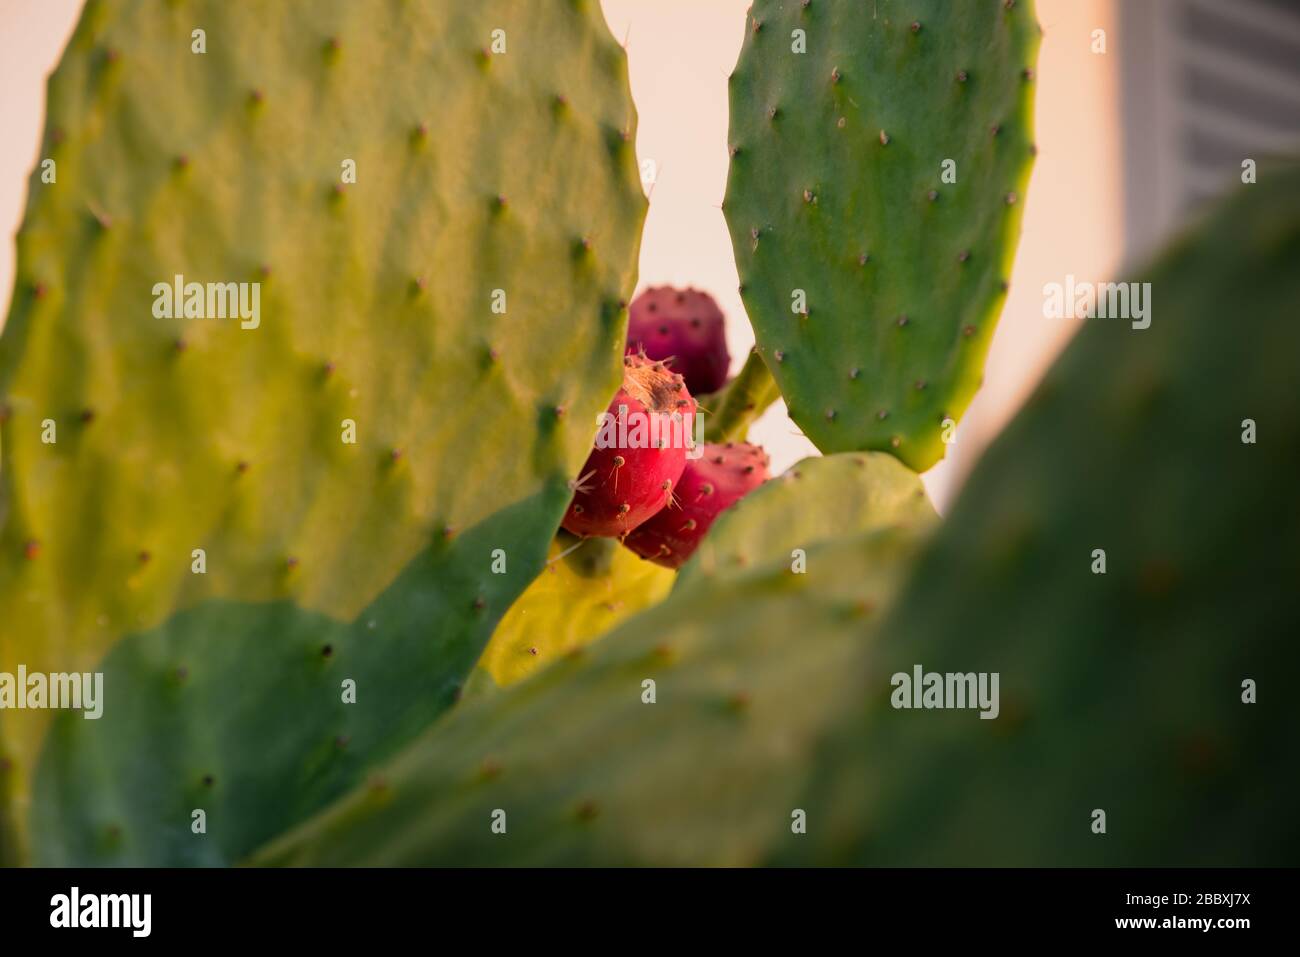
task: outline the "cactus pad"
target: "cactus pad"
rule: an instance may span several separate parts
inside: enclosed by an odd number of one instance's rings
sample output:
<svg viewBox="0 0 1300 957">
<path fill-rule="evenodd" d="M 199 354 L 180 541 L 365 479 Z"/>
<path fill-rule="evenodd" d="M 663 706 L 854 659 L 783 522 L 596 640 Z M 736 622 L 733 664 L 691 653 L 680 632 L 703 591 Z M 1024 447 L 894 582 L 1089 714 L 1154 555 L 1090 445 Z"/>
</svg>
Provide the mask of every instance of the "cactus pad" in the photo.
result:
<svg viewBox="0 0 1300 957">
<path fill-rule="evenodd" d="M 256 753 L 274 734 L 252 718 L 282 719 L 290 697 L 320 693 L 317 655 L 294 656 L 360 628 L 345 657 L 382 684 L 358 691 L 379 748 L 391 747 L 445 707 L 507 606 L 539 569 L 592 436 L 590 424 L 616 388 L 645 203 L 631 146 L 636 128 L 624 57 L 593 1 L 530 6 L 509 2 L 291 0 L 273 5 L 90 0 L 50 85 L 43 154 L 57 161 L 57 182 L 33 180 L 19 240 L 16 290 L 0 347 L 0 401 L 4 402 L 0 556 L 0 670 L 88 671 L 127 634 L 139 642 L 114 658 L 107 717 L 78 730 L 88 749 L 137 700 L 142 711 L 169 690 L 143 686 L 191 660 L 192 689 L 214 679 L 235 647 L 250 655 L 246 668 L 306 668 L 274 689 L 254 682 L 237 694 L 250 774 L 315 775 L 340 787 L 330 750 Z M 259 284 L 259 321 L 159 317 L 156 285 L 184 282 Z M 21 817 L 48 712 L 5 712 L 2 785 Z M 281 803 L 260 822 L 227 820 L 221 853 L 236 855 L 323 796 L 316 787 L 292 799 L 260 778 L 254 792 Z M 123 835 L 122 859 L 143 860 L 166 843 L 155 832 Z M 413 648 L 409 682 L 377 660 Z M 379 604 L 408 610 L 370 632 L 365 614 Z M 202 738 L 211 702 L 192 705 L 186 728 Z M 367 758 L 357 738 L 345 762 L 354 772 Z M 102 769 L 126 789 L 130 766 Z M 194 858 L 173 844 L 161 859 Z M 205 572 L 195 573 L 194 549 L 204 549 Z M 297 701 L 307 715 L 324 705 Z"/>
<path fill-rule="evenodd" d="M 582 865 L 602 862 L 758 864 L 787 830 L 814 764 L 816 742 L 829 713 L 849 714 L 855 701 L 854 668 L 861 630 L 883 609 L 913 551 L 909 537 L 895 530 L 812 550 L 818 576 L 793 575 L 779 562 L 671 599 L 625 624 L 575 658 L 562 660 L 530 680 L 458 710 L 399 760 L 384 767 L 384 792 L 357 791 L 255 858 L 256 863 L 284 865 L 486 863 Z M 506 812 L 506 834 L 492 833 L 492 813 Z M 646 703 L 645 680 L 654 680 L 656 703 Z"/>
<path fill-rule="evenodd" d="M 644 561 L 612 539 L 592 538 L 565 545 L 565 535 L 553 545 L 546 568 L 506 612 L 478 663 L 497 686 L 508 686 L 533 673 L 542 666 L 593 641 L 628 618 L 663 599 L 671 589 L 675 576 L 671 570 Z M 593 554 L 600 555 L 600 561 L 590 561 Z"/>
<path fill-rule="evenodd" d="M 744 572 L 745 568 L 773 562 L 792 565 L 796 548 L 805 550 L 821 541 L 904 523 L 921 531 L 934 521 L 936 516 L 918 476 L 887 454 L 870 452 L 841 454 L 803 459 L 774 480 L 768 481 L 720 516 L 690 561 L 680 569 L 676 589 L 685 589 L 701 583 L 707 587 L 718 578 Z"/>
<path fill-rule="evenodd" d="M 742 294 L 758 343 L 797 424 L 822 451 L 888 450 L 918 472 L 942 458 L 941 422 L 960 417 L 980 384 L 983 362 L 1005 294 L 1032 157 L 1033 70 L 1040 35 L 1031 3 L 864 0 L 757 0 L 748 17 L 745 43 L 731 81 L 731 166 L 724 205 L 742 284 Z"/>
</svg>

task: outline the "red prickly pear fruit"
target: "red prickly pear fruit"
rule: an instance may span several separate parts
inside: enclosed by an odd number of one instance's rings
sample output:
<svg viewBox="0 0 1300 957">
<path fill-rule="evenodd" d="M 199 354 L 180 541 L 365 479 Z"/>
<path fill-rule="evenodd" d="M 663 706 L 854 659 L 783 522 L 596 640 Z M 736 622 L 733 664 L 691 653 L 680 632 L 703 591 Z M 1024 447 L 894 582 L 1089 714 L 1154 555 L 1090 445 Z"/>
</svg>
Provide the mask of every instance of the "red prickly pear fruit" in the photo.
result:
<svg viewBox="0 0 1300 957">
<path fill-rule="evenodd" d="M 761 447 L 746 443 L 705 444 L 701 458 L 687 461 L 673 503 L 640 526 L 624 540 L 624 544 L 644 558 L 670 568 L 678 568 L 692 555 L 717 516 L 769 478 L 769 458 Z"/>
<path fill-rule="evenodd" d="M 695 403 L 683 381 L 683 377 L 670 371 L 665 364 L 641 355 L 624 356 L 624 382 L 601 420 L 594 448 L 572 486 L 575 493 L 561 525 L 576 536 L 623 537 L 671 502 L 686 463 L 687 452 L 694 447 Z"/>
<path fill-rule="evenodd" d="M 680 290 L 669 286 L 646 288 L 630 305 L 627 353 L 642 353 L 652 359 L 671 360 L 671 368 L 682 375 L 690 392 L 697 396 L 713 392 L 724 384 L 730 363 L 723 313 L 709 294 L 693 289 Z"/>
</svg>

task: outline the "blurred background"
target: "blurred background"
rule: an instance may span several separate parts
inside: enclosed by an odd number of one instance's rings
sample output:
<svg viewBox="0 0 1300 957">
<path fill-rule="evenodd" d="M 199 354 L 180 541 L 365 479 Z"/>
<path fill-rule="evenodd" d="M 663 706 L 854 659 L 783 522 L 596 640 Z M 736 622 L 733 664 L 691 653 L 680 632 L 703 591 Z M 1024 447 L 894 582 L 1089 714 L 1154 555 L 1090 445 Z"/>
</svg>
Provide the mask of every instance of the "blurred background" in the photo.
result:
<svg viewBox="0 0 1300 957">
<path fill-rule="evenodd" d="M 1300 0 L 1036 0 L 1044 34 L 1037 75 L 1037 155 L 1009 297 L 987 363 L 984 386 L 963 420 L 946 459 L 924 476 L 932 498 L 942 511 L 985 445 L 1004 426 L 1075 329 L 1076 321 L 1043 318 L 1043 286 L 1072 274 L 1081 282 L 1132 278 L 1127 271 L 1198 206 L 1240 178 L 1242 161 L 1300 146 Z M 640 116 L 637 147 L 651 204 L 641 251 L 640 285 L 691 285 L 714 294 L 726 314 L 733 362 L 738 368 L 754 339 L 736 290 L 738 281 L 721 203 L 727 174 L 727 78 L 739 54 L 749 0 L 601 0 L 607 22 L 628 51 L 632 88 Z M 12 236 L 19 224 L 43 126 L 45 83 L 75 25 L 83 0 L 0 0 L 0 297 L 6 314 L 14 272 Z M 769 448 L 776 472 L 814 450 L 778 404 L 753 428 L 752 437 Z M 875 0 L 881 9 L 906 6 L 906 0 Z"/>
</svg>

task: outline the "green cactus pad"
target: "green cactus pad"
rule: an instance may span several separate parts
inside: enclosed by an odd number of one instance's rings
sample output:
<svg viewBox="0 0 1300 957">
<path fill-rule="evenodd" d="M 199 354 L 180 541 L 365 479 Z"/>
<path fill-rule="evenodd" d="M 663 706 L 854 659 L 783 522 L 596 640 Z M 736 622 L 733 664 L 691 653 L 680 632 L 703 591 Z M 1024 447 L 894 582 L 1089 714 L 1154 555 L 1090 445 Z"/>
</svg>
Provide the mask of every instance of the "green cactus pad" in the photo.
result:
<svg viewBox="0 0 1300 957">
<path fill-rule="evenodd" d="M 571 653 L 596 639 L 626 619 L 663 599 L 671 589 L 676 573 L 640 558 L 613 539 L 586 539 L 564 544 L 564 536 L 553 545 L 545 570 L 520 596 L 502 619 L 482 655 L 479 665 L 499 687 L 511 685 L 562 655 Z"/>
<path fill-rule="evenodd" d="M 354 793 L 255 859 L 255 863 L 289 865 L 456 863 L 587 864 L 603 862 L 754 864 L 781 839 L 814 765 L 816 743 L 829 712 L 849 713 L 854 701 L 857 642 L 851 639 L 883 608 L 913 550 L 907 536 L 895 530 L 812 549 L 817 575 L 793 575 L 779 562 L 670 599 L 616 630 L 575 658 L 564 659 L 527 681 L 450 714 L 436 731 L 383 770 L 385 788 Z M 491 830 L 495 810 L 505 811 L 507 832 L 498 835 Z M 655 703 L 644 703 L 646 679 L 655 681 Z"/>
<path fill-rule="evenodd" d="M 677 590 L 700 585 L 711 587 L 718 578 L 770 563 L 792 565 L 794 549 L 806 550 L 819 542 L 904 523 L 921 531 L 937 518 L 918 476 L 890 456 L 882 453 L 846 453 L 804 459 L 744 497 L 719 517 L 690 560 L 678 571 Z"/>
<path fill-rule="evenodd" d="M 147 631 L 209 654 L 210 627 L 247 622 L 251 668 L 272 667 L 312 622 L 352 628 L 380 596 L 445 615 L 403 617 L 403 631 L 358 644 L 356 655 L 386 657 L 418 639 L 431 644 L 408 665 L 422 669 L 423 693 L 375 687 L 358 698 L 382 707 L 395 740 L 446 707 L 445 689 L 471 668 L 498 617 L 541 567 L 599 412 L 617 387 L 644 205 L 632 144 L 636 128 L 623 55 L 595 3 L 291 0 L 273 5 L 90 0 L 50 85 L 43 154 L 57 161 L 56 183 L 34 176 L 18 243 L 17 288 L 0 347 L 0 400 L 4 405 L 0 551 L 0 670 L 89 671 L 122 636 Z M 154 286 L 180 276 L 197 283 L 259 282 L 260 321 L 157 318 Z M 48 711 L 4 714 L 3 787 L 22 814 Z M 150 699 L 144 688 L 114 685 L 109 708 Z M 315 756 L 286 752 L 266 768 L 292 775 Z M 297 609 L 283 635 L 256 605 Z M 206 574 L 192 574 L 193 549 L 205 549 Z M 240 706 L 277 710 L 276 693 Z M 125 669 L 120 680 L 154 680 L 148 670 Z M 344 444 L 344 419 L 356 423 L 355 444 Z M 194 30 L 205 30 L 206 53 L 194 53 Z M 492 569 L 498 547 L 509 562 L 505 575 Z M 55 421 L 57 443 L 42 442 L 47 419 Z M 224 602 L 248 605 L 231 619 Z"/>
<path fill-rule="evenodd" d="M 1126 320 L 1090 319 L 1025 408 L 977 467 L 944 526 L 913 565 L 877 533 L 824 544 L 810 555 L 807 575 L 768 565 L 709 589 L 685 588 L 593 647 L 583 661 L 565 662 L 434 729 L 388 768 L 386 794 L 353 793 L 260 857 L 262 863 L 534 863 L 1286 864 L 1300 854 L 1289 676 L 1300 672 L 1299 511 L 1290 507 L 1300 458 L 1300 411 L 1292 400 L 1300 347 L 1292 306 L 1300 297 L 1300 168 L 1261 168 L 1259 179 L 1137 281 L 1151 281 L 1155 307 L 1150 328 L 1136 331 Z M 892 676 L 921 664 L 928 672 L 999 672 L 999 716 L 982 721 L 975 710 L 906 710 L 891 708 Z M 913 571 L 875 628 L 869 610 L 887 575 L 905 565 Z M 657 704 L 641 704 L 640 681 L 658 680 Z M 509 815 L 506 835 L 489 831 L 496 808 Z M 1106 574 L 1094 574 L 1097 548 L 1107 550 Z M 1094 833 L 1095 810 L 1106 811 L 1106 833 Z M 797 810 L 806 811 L 806 834 L 792 831 Z M 1243 701 L 1247 680 L 1257 683 L 1255 704 Z"/>
<path fill-rule="evenodd" d="M 436 543 L 415 559 L 380 597 L 347 624 L 287 601 L 260 603 L 211 600 L 172 616 L 163 625 L 120 641 L 95 669 L 103 672 L 106 704 L 99 720 L 85 720 L 78 711 L 58 713 L 46 736 L 36 775 L 31 821 L 33 857 L 42 866 L 211 865 L 232 863 L 358 782 L 376 762 L 391 754 L 454 703 L 492 625 L 487 602 L 505 603 L 527 580 L 522 568 L 505 577 L 483 573 L 490 554 L 507 536 L 539 532 L 539 501 L 530 499 L 465 532 L 453 549 Z M 207 816 L 205 833 L 190 830 L 195 808 Z"/>
<path fill-rule="evenodd" d="M 941 422 L 959 419 L 980 384 L 983 362 L 1006 291 L 1032 157 L 1033 70 L 1040 35 L 1031 3 L 863 0 L 757 0 L 750 13 L 740 59 L 731 79 L 731 166 L 724 204 L 747 308 L 761 350 L 798 425 L 823 452 L 869 449 L 890 451 L 919 473 L 942 458 Z"/>
</svg>

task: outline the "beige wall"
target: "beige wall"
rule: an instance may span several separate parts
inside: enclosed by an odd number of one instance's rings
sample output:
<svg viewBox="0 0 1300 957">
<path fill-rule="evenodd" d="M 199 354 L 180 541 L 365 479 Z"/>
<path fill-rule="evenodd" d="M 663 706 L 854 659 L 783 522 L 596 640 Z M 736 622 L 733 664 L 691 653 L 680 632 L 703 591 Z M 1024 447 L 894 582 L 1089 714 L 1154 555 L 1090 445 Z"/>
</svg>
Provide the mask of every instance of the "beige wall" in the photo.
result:
<svg viewBox="0 0 1300 957">
<path fill-rule="evenodd" d="M 1040 152 L 1026 207 L 1023 236 L 1006 308 L 990 354 L 985 385 L 962 424 L 948 459 L 925 476 L 932 495 L 942 506 L 958 478 L 1019 404 L 1072 330 L 1068 322 L 1041 317 L 1042 285 L 1071 273 L 1081 279 L 1103 280 L 1117 265 L 1122 242 L 1116 82 L 1118 71 L 1113 0 L 1038 0 L 1038 15 L 1045 31 L 1038 72 L 1037 140 Z M 693 284 L 716 295 L 729 317 L 732 350 L 739 362 L 753 340 L 736 291 L 737 279 L 726 225 L 719 206 L 726 182 L 727 78 L 739 52 L 748 0 L 603 0 L 605 14 L 615 35 L 626 39 L 634 93 L 640 116 L 638 155 L 657 164 L 641 260 L 642 283 Z M 0 230 L 10 238 L 19 223 L 29 175 L 34 166 L 42 121 L 45 77 L 54 66 L 78 15 L 81 0 L 6 0 L 0 8 Z M 754 429 L 780 469 L 813 450 L 781 409 L 774 409 Z M 7 304 L 13 276 L 13 243 L 6 241 L 0 256 L 0 298 Z M 1107 29 L 1109 54 L 1090 53 L 1091 32 Z"/>
<path fill-rule="evenodd" d="M 20 223 L 25 204 L 28 180 L 38 161 L 37 152 L 44 123 L 45 84 L 71 34 L 82 5 L 82 0 L 0 0 L 0 238 L 0 328 L 7 317 L 14 272 L 14 249 L 12 239 Z"/>
</svg>

